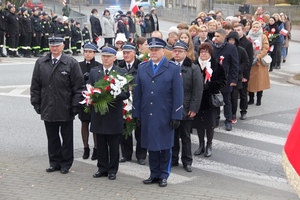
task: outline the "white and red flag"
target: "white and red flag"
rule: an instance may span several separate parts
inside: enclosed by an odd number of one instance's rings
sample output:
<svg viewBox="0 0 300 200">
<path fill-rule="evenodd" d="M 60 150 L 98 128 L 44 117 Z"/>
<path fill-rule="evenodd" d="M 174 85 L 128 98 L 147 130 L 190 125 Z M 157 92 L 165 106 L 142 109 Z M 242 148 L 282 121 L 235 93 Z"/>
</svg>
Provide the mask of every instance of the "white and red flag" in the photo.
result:
<svg viewBox="0 0 300 200">
<path fill-rule="evenodd" d="M 137 5 L 135 0 L 131 0 L 130 11 L 132 11 L 135 15 L 136 13 L 139 9 L 138 10 L 138 5 Z"/>
<path fill-rule="evenodd" d="M 62 4 L 65 6 L 67 4 L 67 0 L 62 0 Z"/>
<path fill-rule="evenodd" d="M 282 165 L 288 180 L 300 198 L 300 161 L 299 157 L 300 147 L 300 109 L 298 109 L 298 112 L 295 118 L 287 138 L 284 148 L 282 156 Z"/>
</svg>

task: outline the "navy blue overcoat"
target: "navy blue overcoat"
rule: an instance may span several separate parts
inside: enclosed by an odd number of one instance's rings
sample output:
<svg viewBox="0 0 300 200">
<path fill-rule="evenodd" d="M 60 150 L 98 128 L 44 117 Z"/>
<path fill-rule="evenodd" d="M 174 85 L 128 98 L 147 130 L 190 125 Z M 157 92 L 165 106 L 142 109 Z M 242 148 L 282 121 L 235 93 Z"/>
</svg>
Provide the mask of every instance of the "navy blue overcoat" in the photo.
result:
<svg viewBox="0 0 300 200">
<path fill-rule="evenodd" d="M 133 97 L 133 117 L 141 119 L 141 146 L 148 149 L 150 151 L 158 151 L 172 148 L 174 144 L 174 131 L 169 124 L 171 120 L 182 120 L 183 102 L 183 83 L 181 73 L 181 68 L 171 61 L 169 61 L 164 57 L 163 57 L 155 74 L 152 61 L 141 63 L 138 68 L 138 72 L 136 78 L 136 86 Z"/>
</svg>

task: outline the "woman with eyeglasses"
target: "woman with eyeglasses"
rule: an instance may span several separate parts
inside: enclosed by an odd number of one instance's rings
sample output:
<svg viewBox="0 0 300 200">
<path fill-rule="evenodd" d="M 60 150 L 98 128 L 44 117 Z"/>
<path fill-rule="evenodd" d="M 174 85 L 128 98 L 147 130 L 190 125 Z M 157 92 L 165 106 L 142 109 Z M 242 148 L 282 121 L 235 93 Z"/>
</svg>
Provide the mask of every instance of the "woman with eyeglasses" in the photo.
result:
<svg viewBox="0 0 300 200">
<path fill-rule="evenodd" d="M 194 155 L 200 155 L 204 153 L 204 157 L 210 157 L 212 154 L 212 142 L 214 135 L 214 130 L 217 126 L 218 110 L 221 108 L 213 108 L 210 103 L 210 98 L 211 94 L 219 91 L 227 84 L 227 80 L 223 66 L 219 63 L 217 59 L 213 57 L 213 48 L 211 44 L 206 42 L 199 46 L 198 51 L 198 57 L 196 62 L 199 66 L 203 76 L 204 84 L 204 89 L 201 103 L 200 108 L 197 114 L 194 119 L 193 124 L 193 128 L 196 128 L 199 140 L 199 145 L 198 149 L 194 153 Z M 205 133 L 207 138 L 206 147 L 205 146 Z"/>
</svg>

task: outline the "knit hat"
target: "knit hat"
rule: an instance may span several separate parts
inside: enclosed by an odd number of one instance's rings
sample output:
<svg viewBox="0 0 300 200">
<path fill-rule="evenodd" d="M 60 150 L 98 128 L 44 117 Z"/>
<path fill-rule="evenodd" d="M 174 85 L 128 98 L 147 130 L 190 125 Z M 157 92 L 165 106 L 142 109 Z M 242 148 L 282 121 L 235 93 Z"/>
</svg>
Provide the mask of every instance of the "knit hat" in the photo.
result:
<svg viewBox="0 0 300 200">
<path fill-rule="evenodd" d="M 21 7 L 21 9 L 22 15 L 27 9 L 25 7 Z"/>
<path fill-rule="evenodd" d="M 118 41 L 126 42 L 127 41 L 126 37 L 124 33 L 118 33 L 115 40 L 115 43 Z"/>
</svg>

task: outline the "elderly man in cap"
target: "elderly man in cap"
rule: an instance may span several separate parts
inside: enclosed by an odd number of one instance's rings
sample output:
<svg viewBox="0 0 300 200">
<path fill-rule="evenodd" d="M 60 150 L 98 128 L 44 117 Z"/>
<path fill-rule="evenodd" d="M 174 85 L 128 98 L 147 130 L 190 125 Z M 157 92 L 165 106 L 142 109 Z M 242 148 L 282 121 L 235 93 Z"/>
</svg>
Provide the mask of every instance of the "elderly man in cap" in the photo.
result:
<svg viewBox="0 0 300 200">
<path fill-rule="evenodd" d="M 142 62 L 136 58 L 136 49 L 134 44 L 132 43 L 127 43 L 122 46 L 124 61 L 119 62 L 119 66 L 127 70 L 127 72 L 135 77 L 137 73 L 138 67 L 138 65 Z M 127 137 L 127 139 L 123 134 L 120 142 L 121 146 L 122 158 L 121 157 L 120 162 L 132 161 L 133 148 L 133 145 L 132 136 Z M 147 149 L 141 147 L 141 130 L 139 126 L 135 129 L 136 149 L 136 154 L 137 162 L 142 165 L 145 165 L 145 162 L 147 153 Z"/>
<path fill-rule="evenodd" d="M 49 53 L 45 56 L 38 59 L 35 64 L 32 77 L 30 90 L 31 98 L 31 103 L 37 113 L 41 115 L 41 118 L 44 122 L 46 130 L 48 142 L 48 152 L 50 167 L 45 170 L 48 172 L 52 172 L 60 170 L 62 174 L 68 173 L 72 165 L 74 159 L 73 136 L 73 121 L 75 116 L 78 112 L 79 103 L 81 99 L 84 82 L 83 76 L 78 62 L 73 58 L 62 53 L 64 47 L 63 38 L 53 37 L 49 39 L 49 45 L 51 53 Z"/>
<path fill-rule="evenodd" d="M 84 61 L 80 62 L 79 62 L 81 69 L 82 72 L 84 76 L 85 82 L 88 80 L 90 71 L 93 68 L 101 65 L 100 63 L 95 60 L 95 56 L 98 51 L 97 46 L 93 43 L 88 43 L 83 46 L 84 57 Z M 81 109 L 78 116 L 81 122 L 81 129 L 82 139 L 84 147 L 84 153 L 82 157 L 84 159 L 85 159 L 89 158 L 90 154 L 89 141 L 89 125 L 91 120 L 91 116 L 89 113 L 85 113 L 83 109 Z M 92 160 L 96 160 L 97 158 L 97 142 L 96 135 L 94 132 L 93 137 L 94 144 L 93 153 L 91 159 Z"/>
<path fill-rule="evenodd" d="M 136 86 L 134 90 L 133 109 L 133 116 L 135 119 L 137 127 L 141 127 L 141 146 L 148 149 L 149 155 L 150 177 L 142 182 L 145 184 L 159 183 L 160 188 L 167 186 L 167 180 L 170 174 L 172 148 L 174 144 L 174 130 L 179 127 L 183 109 L 183 83 L 181 75 L 181 68 L 172 61 L 167 60 L 164 56 L 164 47 L 166 46 L 166 42 L 159 38 L 152 37 L 148 39 L 151 60 L 144 62 L 139 65 L 138 72 L 136 78 Z"/>
<path fill-rule="evenodd" d="M 97 138 L 98 162 L 97 164 L 98 170 L 93 176 L 95 178 L 104 177 L 108 177 L 109 180 L 114 180 L 118 171 L 119 163 L 119 144 L 121 135 L 122 135 L 124 126 L 123 121 L 123 100 L 129 98 L 129 92 L 122 91 L 114 100 L 113 104 L 108 106 L 109 111 L 103 115 L 96 113 L 94 109 L 92 109 L 91 116 L 91 124 L 90 131 L 97 134 Z M 104 76 L 110 74 L 112 70 L 117 72 L 119 75 L 124 75 L 127 71 L 113 64 L 116 59 L 116 51 L 112 45 L 106 45 L 101 48 L 101 56 L 103 64 L 98 67 L 92 68 L 90 72 L 88 83 L 94 85 L 98 80 L 103 79 Z"/>
<path fill-rule="evenodd" d="M 182 120 L 178 129 L 175 130 L 175 134 L 174 145 L 172 149 L 172 166 L 178 166 L 179 155 L 180 145 L 179 138 L 181 138 L 181 149 L 182 147 L 181 159 L 184 169 L 188 172 L 192 172 L 192 167 L 191 167 L 193 159 L 192 157 L 191 146 L 190 130 L 192 129 L 192 121 L 194 117 L 199 110 L 202 98 L 203 84 L 203 75 L 201 74 L 199 66 L 195 65 L 191 59 L 187 57 L 187 52 L 189 45 L 179 39 L 174 45 L 172 50 L 173 54 L 173 58 L 172 60 L 180 66 L 183 80 L 184 96 L 183 113 Z"/>
</svg>

